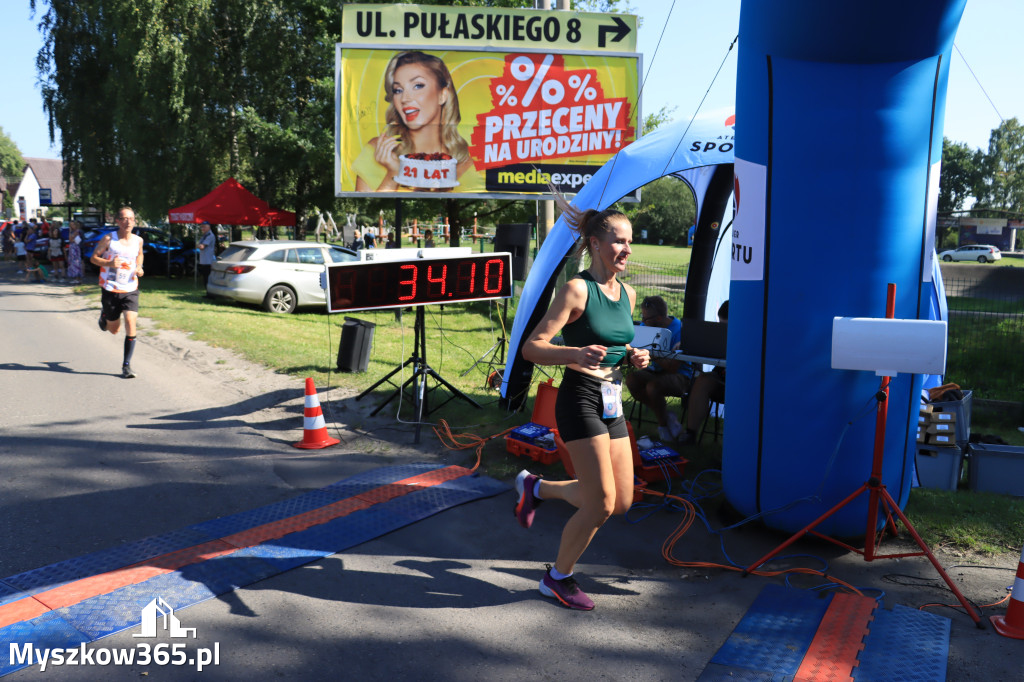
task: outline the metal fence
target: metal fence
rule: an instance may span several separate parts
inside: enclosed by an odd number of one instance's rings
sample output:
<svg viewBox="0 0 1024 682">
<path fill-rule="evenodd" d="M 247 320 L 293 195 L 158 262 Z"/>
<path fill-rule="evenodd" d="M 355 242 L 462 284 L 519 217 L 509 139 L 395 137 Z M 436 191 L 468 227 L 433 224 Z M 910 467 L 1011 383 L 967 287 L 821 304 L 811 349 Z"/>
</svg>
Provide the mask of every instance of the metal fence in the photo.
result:
<svg viewBox="0 0 1024 682">
<path fill-rule="evenodd" d="M 983 270 L 963 270 L 973 276 L 945 276 L 944 285 L 949 309 L 946 380 L 973 391 L 976 399 L 1024 402 L 1024 273 L 1024 269 L 1000 268 L 993 266 L 974 266 Z M 661 263 L 631 261 L 622 279 L 636 289 L 638 300 L 650 295 L 660 295 L 666 300 L 670 314 L 682 314 L 688 267 Z M 579 270 L 579 261 L 570 258 L 561 278 L 560 285 Z"/>
</svg>

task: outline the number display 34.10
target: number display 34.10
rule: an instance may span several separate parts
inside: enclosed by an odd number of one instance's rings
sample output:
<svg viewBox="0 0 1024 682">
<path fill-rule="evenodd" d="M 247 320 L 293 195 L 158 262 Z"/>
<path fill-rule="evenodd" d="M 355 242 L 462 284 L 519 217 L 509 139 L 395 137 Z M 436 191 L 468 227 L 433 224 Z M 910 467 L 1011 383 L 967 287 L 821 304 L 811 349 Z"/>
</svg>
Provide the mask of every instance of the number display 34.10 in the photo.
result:
<svg viewBox="0 0 1024 682">
<path fill-rule="evenodd" d="M 511 253 L 486 253 L 439 259 L 414 259 L 406 261 L 345 263 L 327 266 L 327 304 L 329 313 L 368 309 L 452 303 L 468 301 L 507 298 L 512 295 Z"/>
</svg>

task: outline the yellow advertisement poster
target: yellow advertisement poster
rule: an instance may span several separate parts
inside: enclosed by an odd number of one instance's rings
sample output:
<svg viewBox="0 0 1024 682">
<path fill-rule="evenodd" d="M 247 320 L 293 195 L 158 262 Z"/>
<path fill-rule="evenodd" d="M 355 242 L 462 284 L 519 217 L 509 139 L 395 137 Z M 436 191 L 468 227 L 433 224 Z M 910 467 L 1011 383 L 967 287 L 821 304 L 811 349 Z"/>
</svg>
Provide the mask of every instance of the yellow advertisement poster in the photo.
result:
<svg viewBox="0 0 1024 682">
<path fill-rule="evenodd" d="M 606 161 L 637 137 L 639 76 L 637 55 L 567 54 L 530 51 L 474 51 L 420 48 L 349 47 L 343 44 L 337 47 L 337 119 L 336 194 L 342 196 L 372 193 L 489 196 L 549 194 L 548 183 L 567 194 L 575 194 Z"/>
</svg>

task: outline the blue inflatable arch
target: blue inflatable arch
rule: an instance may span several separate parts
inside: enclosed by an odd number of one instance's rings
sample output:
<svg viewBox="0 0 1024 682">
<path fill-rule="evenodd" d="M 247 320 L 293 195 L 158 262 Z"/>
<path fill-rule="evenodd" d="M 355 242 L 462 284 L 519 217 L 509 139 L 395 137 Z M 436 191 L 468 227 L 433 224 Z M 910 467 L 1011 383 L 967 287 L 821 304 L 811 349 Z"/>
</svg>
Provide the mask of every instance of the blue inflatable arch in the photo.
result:
<svg viewBox="0 0 1024 682">
<path fill-rule="evenodd" d="M 736 161 L 737 211 L 733 230 L 735 259 L 732 268 L 727 391 L 730 417 L 725 423 L 723 478 L 727 500 L 743 514 L 763 514 L 769 526 L 797 532 L 856 489 L 870 475 L 874 429 L 873 406 L 879 378 L 869 373 L 830 368 L 832 319 L 836 316 L 885 317 L 886 284 L 896 283 L 896 318 L 927 319 L 941 306 L 941 283 L 933 282 L 934 232 L 948 66 L 954 36 L 966 0 L 843 1 L 785 0 L 770 3 L 745 1 L 741 6 L 737 93 Z M 899 375 L 891 384 L 883 482 L 902 507 L 910 494 L 921 376 Z M 862 496 L 816 528 L 834 537 L 865 535 L 868 496 Z"/>
<path fill-rule="evenodd" d="M 691 121 L 679 121 L 665 126 L 624 148 L 598 171 L 571 203 L 581 210 L 594 209 L 603 210 L 637 188 L 665 176 L 675 176 L 687 183 L 695 194 L 698 221 L 684 307 L 688 316 L 707 317 L 709 283 L 715 278 L 713 262 L 719 263 L 718 273 L 727 270 L 728 231 L 721 228 L 733 185 L 733 111 L 714 111 Z M 518 408 L 526 398 L 533 375 L 533 366 L 520 353 L 522 343 L 546 312 L 556 281 L 575 242 L 574 236 L 560 217 L 545 240 L 528 274 L 517 308 L 510 337 L 508 358 L 501 385 L 501 396 L 509 407 Z M 719 301 L 711 300 L 711 319 L 716 314 Z M 713 261 L 716 252 L 721 258 Z"/>
</svg>

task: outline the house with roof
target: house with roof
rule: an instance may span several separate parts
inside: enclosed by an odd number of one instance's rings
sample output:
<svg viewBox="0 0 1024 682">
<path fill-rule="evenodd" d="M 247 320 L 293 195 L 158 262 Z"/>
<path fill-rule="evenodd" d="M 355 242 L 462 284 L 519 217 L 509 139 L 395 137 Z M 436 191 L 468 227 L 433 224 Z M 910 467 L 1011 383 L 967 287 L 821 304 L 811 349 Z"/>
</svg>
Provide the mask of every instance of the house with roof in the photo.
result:
<svg viewBox="0 0 1024 682">
<path fill-rule="evenodd" d="M 60 205 L 67 201 L 69 193 L 63 182 L 63 161 L 59 159 L 50 159 L 25 157 L 25 168 L 21 177 L 7 177 L 4 191 L 11 197 L 14 209 L 14 216 L 23 219 L 45 216 L 50 206 L 41 202 L 40 190 L 49 191 L 49 205 Z"/>
</svg>

